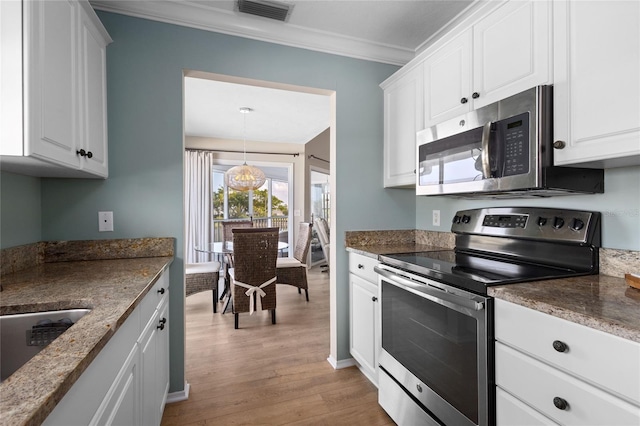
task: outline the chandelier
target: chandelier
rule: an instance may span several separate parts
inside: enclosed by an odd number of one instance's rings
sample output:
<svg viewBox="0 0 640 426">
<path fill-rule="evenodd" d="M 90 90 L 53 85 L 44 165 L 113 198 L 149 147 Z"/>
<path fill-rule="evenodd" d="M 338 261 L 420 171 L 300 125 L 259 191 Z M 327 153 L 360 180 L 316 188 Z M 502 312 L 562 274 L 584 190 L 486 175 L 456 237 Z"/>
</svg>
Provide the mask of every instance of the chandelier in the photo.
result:
<svg viewBox="0 0 640 426">
<path fill-rule="evenodd" d="M 244 149 L 243 147 L 244 157 L 244 163 L 241 165 L 232 167 L 226 172 L 227 186 L 232 189 L 242 191 L 255 190 L 260 188 L 266 180 L 265 173 L 255 166 L 247 165 L 246 160 L 246 115 L 254 111 L 250 108 L 246 107 L 242 107 L 238 110 L 243 114 Z"/>
</svg>

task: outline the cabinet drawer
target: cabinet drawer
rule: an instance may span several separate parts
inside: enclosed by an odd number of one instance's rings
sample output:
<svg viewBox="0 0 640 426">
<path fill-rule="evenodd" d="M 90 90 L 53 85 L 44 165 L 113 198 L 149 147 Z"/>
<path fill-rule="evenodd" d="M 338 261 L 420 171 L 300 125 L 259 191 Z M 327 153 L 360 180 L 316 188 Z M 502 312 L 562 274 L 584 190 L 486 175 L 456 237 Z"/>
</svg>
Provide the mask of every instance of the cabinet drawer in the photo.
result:
<svg viewBox="0 0 640 426">
<path fill-rule="evenodd" d="M 533 407 L 556 422 L 565 425 L 638 425 L 640 421 L 640 407 L 632 405 L 612 395 L 532 358 L 520 352 L 502 344 L 496 342 L 496 384 L 527 404 Z M 565 409 L 557 408 L 554 402 L 554 398 L 561 398 L 566 401 L 567 405 Z"/>
<path fill-rule="evenodd" d="M 154 311 L 163 303 L 168 300 L 169 280 L 169 274 L 167 270 L 161 275 L 140 304 L 141 306 L 142 327 L 144 327 L 149 318 L 153 315 Z"/>
<path fill-rule="evenodd" d="M 614 393 L 634 404 L 640 405 L 640 361 L 640 344 L 629 340 L 574 323 L 502 300 L 495 299 L 495 336 L 496 340 L 518 349 L 567 372 Z M 564 352 L 555 351 L 553 341 L 563 342 L 567 348 Z"/>
<path fill-rule="evenodd" d="M 377 284 L 378 276 L 373 269 L 379 262 L 377 259 L 358 254 L 357 253 L 349 252 L 349 271 L 354 274 L 357 275 L 366 280 Z"/>
<path fill-rule="evenodd" d="M 496 388 L 496 422 L 497 426 L 547 426 L 558 425 L 547 418 L 500 388 Z"/>
</svg>

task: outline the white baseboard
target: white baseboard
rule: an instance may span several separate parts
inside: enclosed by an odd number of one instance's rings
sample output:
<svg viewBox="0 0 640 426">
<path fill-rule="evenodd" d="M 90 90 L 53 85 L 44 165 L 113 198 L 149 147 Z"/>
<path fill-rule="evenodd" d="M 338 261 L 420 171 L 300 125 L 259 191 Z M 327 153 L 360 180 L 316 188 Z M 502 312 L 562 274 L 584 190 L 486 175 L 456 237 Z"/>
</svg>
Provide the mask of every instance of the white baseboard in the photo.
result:
<svg viewBox="0 0 640 426">
<path fill-rule="evenodd" d="M 185 380 L 185 385 L 183 390 L 176 392 L 172 392 L 168 394 L 166 402 L 167 404 L 182 401 L 187 400 L 189 396 L 190 385 Z"/>
<path fill-rule="evenodd" d="M 350 367 L 356 365 L 357 365 L 355 360 L 352 358 L 348 358 L 350 359 L 336 361 L 332 356 L 327 357 L 327 361 L 331 364 L 334 369 L 340 369 Z"/>
</svg>

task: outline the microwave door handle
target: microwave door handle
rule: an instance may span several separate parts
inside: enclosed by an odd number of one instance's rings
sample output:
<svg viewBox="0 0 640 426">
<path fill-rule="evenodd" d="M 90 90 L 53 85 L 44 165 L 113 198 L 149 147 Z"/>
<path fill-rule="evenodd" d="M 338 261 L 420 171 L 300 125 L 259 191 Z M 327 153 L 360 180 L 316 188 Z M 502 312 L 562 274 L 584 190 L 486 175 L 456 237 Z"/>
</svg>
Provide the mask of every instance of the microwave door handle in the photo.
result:
<svg viewBox="0 0 640 426">
<path fill-rule="evenodd" d="M 492 123 L 488 121 L 484 126 L 482 134 L 481 146 L 482 150 L 481 156 L 482 164 L 482 168 L 483 178 L 487 179 L 491 178 L 490 155 L 489 149 L 491 128 Z"/>
</svg>

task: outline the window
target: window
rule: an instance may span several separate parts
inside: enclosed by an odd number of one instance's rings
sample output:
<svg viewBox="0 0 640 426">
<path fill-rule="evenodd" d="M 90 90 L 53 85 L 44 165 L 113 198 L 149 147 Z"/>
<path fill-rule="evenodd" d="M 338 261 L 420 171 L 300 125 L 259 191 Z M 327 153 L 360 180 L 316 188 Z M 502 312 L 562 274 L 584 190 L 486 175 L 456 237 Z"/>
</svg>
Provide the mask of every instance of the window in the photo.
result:
<svg viewBox="0 0 640 426">
<path fill-rule="evenodd" d="M 222 232 L 219 222 L 223 220 L 234 219 L 253 218 L 254 226 L 261 227 L 271 226 L 280 228 L 282 232 L 288 231 L 289 199 L 289 182 L 268 177 L 263 186 L 257 190 L 247 191 L 237 191 L 226 187 L 224 171 L 215 170 L 212 177 L 212 210 L 214 229 L 214 241 L 222 241 Z"/>
</svg>

